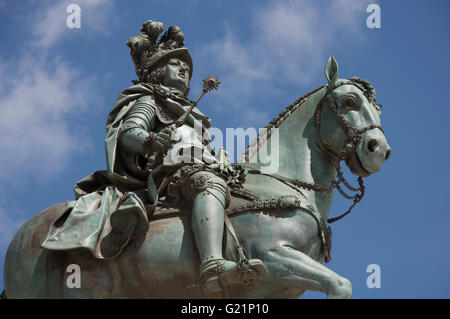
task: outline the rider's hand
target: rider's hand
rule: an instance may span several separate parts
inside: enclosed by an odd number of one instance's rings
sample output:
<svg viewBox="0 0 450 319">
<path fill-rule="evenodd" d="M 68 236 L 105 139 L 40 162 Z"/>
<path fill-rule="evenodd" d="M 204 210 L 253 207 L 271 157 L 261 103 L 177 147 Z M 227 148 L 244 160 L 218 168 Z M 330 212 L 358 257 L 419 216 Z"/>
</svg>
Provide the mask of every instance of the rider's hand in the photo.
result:
<svg viewBox="0 0 450 319">
<path fill-rule="evenodd" d="M 152 145 L 152 151 L 155 152 L 165 154 L 167 151 L 172 145 L 176 141 L 173 127 L 166 127 L 158 133 L 156 135 L 154 138 Z"/>
</svg>

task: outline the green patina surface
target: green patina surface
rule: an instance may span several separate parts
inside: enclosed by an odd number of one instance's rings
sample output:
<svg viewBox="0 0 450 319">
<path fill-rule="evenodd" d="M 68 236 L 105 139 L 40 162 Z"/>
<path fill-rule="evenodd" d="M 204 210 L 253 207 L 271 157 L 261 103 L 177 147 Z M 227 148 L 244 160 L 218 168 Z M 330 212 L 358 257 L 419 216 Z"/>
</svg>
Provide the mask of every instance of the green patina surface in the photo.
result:
<svg viewBox="0 0 450 319">
<path fill-rule="evenodd" d="M 326 226 L 333 197 L 338 163 L 344 160 L 354 174 L 364 177 L 377 172 L 391 152 L 380 125 L 380 110 L 375 101 L 375 91 L 369 83 L 356 78 L 339 79 L 337 62 L 331 56 L 325 67 L 326 85 L 307 94 L 283 110 L 242 156 L 247 163 L 240 166 L 230 165 L 223 155 L 214 156 L 208 134 L 199 134 L 200 139 L 195 139 L 196 122 L 203 133 L 210 127 L 210 120 L 195 107 L 189 112 L 192 102 L 187 97 L 193 67 L 189 51 L 182 47 L 184 37 L 178 28 L 170 27 L 157 44 L 156 39 L 165 27 L 161 24 L 149 21 L 144 24 L 139 35 L 128 41 L 139 81 L 120 95 L 108 118 L 106 144 L 107 170 L 94 173 L 75 185 L 76 200 L 51 207 L 31 218 L 18 232 L 9 247 L 5 261 L 5 289 L 9 298 L 202 298 L 206 297 L 259 298 L 296 298 L 308 290 L 322 291 L 330 298 L 347 298 L 351 296 L 351 283 L 322 264 L 330 258 L 331 234 Z M 187 146 L 201 149 L 206 156 L 187 165 L 178 165 L 175 160 Z M 67 266 L 77 264 L 81 270 L 81 288 L 68 288 Z M 224 228 L 224 212 L 229 212 L 229 226 Z M 184 113 L 187 122 L 174 124 Z M 158 196 L 162 204 L 155 209 Z"/>
</svg>

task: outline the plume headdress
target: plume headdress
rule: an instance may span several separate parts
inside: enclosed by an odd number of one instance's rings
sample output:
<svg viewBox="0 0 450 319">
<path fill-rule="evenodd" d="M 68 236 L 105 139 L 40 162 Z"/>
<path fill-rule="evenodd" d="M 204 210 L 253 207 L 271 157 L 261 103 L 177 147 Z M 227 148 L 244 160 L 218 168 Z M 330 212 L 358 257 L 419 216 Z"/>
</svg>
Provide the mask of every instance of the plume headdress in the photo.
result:
<svg viewBox="0 0 450 319">
<path fill-rule="evenodd" d="M 140 82 L 144 82 L 149 73 L 164 64 L 171 58 L 178 58 L 189 64 L 190 79 L 192 77 L 193 65 L 191 57 L 188 48 L 183 48 L 184 42 L 184 35 L 179 27 L 175 26 L 170 26 L 157 42 L 157 37 L 161 34 L 165 27 L 163 23 L 148 20 L 141 27 L 139 34 L 130 38 L 126 43 L 130 50 L 130 54 L 134 63 L 136 74 Z"/>
</svg>

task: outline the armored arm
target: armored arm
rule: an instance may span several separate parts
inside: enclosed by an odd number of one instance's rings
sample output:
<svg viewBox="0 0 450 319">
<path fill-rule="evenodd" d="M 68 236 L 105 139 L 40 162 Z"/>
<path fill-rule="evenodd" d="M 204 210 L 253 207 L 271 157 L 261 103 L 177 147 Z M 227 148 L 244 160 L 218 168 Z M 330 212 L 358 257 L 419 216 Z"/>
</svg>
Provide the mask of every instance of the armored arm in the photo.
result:
<svg viewBox="0 0 450 319">
<path fill-rule="evenodd" d="M 140 98 L 131 109 L 126 116 L 119 132 L 119 144 L 122 149 L 127 152 L 140 154 L 145 156 L 149 153 L 155 134 L 152 130 L 154 129 L 156 115 L 154 109 L 144 98 Z"/>
<path fill-rule="evenodd" d="M 155 126 L 156 112 L 151 103 L 154 103 L 149 96 L 144 96 L 138 100 L 128 113 L 125 118 L 119 133 L 119 144 L 122 149 L 127 152 L 140 154 L 147 158 L 151 153 L 160 152 L 164 153 L 170 146 L 172 142 L 171 139 L 172 129 L 168 127 L 157 133 L 153 132 Z"/>
</svg>

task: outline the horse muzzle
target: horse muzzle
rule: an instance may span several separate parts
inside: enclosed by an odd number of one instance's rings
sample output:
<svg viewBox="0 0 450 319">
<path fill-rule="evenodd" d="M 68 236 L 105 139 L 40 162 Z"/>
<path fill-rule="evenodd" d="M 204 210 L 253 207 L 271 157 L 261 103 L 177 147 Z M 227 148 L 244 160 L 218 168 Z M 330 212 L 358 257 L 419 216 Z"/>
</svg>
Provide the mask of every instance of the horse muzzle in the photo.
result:
<svg viewBox="0 0 450 319">
<path fill-rule="evenodd" d="M 390 157 L 391 149 L 383 133 L 379 130 L 371 130 L 364 133 L 361 140 L 356 147 L 356 151 L 346 162 L 353 174 L 364 177 L 377 172 L 381 169 L 383 163 Z"/>
</svg>

